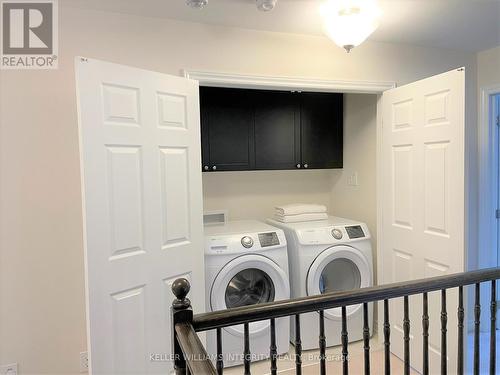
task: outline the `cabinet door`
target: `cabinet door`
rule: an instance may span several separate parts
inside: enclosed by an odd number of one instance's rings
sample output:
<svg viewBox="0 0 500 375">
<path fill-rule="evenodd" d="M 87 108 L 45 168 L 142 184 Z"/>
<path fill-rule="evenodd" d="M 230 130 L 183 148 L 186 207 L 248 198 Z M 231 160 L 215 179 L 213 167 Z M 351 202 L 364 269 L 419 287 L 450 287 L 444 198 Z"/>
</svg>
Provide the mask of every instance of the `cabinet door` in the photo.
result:
<svg viewBox="0 0 500 375">
<path fill-rule="evenodd" d="M 246 170 L 254 168 L 254 141 L 253 108 L 250 102 L 250 93 L 245 90 L 202 87 L 200 91 L 202 109 L 202 138 L 203 170 L 208 171 Z"/>
<path fill-rule="evenodd" d="M 303 168 L 342 168 L 343 164 L 343 94 L 319 93 L 301 93 L 301 156 Z"/>
<path fill-rule="evenodd" d="M 268 91 L 262 91 L 258 90 L 253 93 L 255 106 L 255 169 L 295 169 L 296 165 L 300 163 L 300 105 L 298 99 L 298 95 L 290 92 Z"/>
</svg>

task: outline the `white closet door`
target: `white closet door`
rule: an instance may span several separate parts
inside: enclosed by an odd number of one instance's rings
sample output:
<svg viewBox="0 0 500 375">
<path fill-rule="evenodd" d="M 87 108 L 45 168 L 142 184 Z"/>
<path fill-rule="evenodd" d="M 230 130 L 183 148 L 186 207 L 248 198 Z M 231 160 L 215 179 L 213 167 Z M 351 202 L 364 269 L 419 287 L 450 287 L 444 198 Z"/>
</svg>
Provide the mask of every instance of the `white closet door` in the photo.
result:
<svg viewBox="0 0 500 375">
<path fill-rule="evenodd" d="M 464 247 L 464 213 L 465 209 L 464 186 L 464 69 L 459 69 L 386 91 L 383 95 L 383 116 L 381 173 L 382 189 L 380 193 L 382 214 L 380 252 L 382 269 L 378 272 L 381 284 L 437 276 L 464 271 L 465 252 Z M 440 292 L 429 293 L 430 336 L 429 343 L 430 373 L 439 372 L 441 341 L 441 297 Z M 422 296 L 410 297 L 411 341 L 411 363 L 413 368 L 422 371 Z M 455 373 L 457 349 L 457 290 L 450 290 L 448 294 L 448 372 Z M 403 359 L 403 300 L 390 301 L 391 351 Z"/>
<path fill-rule="evenodd" d="M 170 306 L 174 297 L 169 287 L 176 277 L 185 276 L 193 282 L 190 297 L 197 312 L 204 311 L 204 285 L 201 170 L 198 83 L 187 79 L 85 58 L 77 58 L 76 65 L 82 180 L 83 187 L 87 294 L 88 337 L 92 374 L 149 373 L 166 373 L 173 367 L 171 361 L 150 361 L 151 354 L 171 354 Z"/>
</svg>

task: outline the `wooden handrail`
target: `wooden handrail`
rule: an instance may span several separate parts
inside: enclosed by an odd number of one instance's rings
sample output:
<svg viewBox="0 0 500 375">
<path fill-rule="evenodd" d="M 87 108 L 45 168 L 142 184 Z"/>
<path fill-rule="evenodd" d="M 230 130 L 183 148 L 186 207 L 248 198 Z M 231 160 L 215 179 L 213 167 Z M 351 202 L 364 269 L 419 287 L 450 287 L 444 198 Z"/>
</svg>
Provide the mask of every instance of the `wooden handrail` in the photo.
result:
<svg viewBox="0 0 500 375">
<path fill-rule="evenodd" d="M 190 323 L 180 323 L 175 325 L 175 329 L 178 341 L 183 353 L 190 353 L 185 355 L 185 359 L 188 367 L 191 374 L 198 374 L 213 375 L 217 374 L 216 370 L 205 349 L 193 327 Z"/>
<path fill-rule="evenodd" d="M 327 309 L 395 298 L 429 292 L 500 279 L 500 268 L 491 268 L 424 279 L 401 282 L 342 292 L 330 293 L 274 302 L 248 306 L 194 315 L 192 325 L 196 331 L 202 331 L 256 321 L 288 316 Z"/>
</svg>

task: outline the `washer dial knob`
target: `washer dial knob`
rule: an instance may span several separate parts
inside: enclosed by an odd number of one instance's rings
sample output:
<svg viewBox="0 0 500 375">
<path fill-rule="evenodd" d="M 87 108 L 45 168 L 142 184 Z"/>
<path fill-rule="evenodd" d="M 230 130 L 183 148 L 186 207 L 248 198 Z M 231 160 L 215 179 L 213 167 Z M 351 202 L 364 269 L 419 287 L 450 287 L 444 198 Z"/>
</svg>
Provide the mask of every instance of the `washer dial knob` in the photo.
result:
<svg viewBox="0 0 500 375">
<path fill-rule="evenodd" d="M 341 230 L 337 229 L 333 229 L 331 232 L 332 236 L 336 239 L 338 240 L 342 239 L 343 235 Z"/>
<path fill-rule="evenodd" d="M 242 236 L 241 242 L 242 246 L 246 248 L 251 248 L 253 246 L 254 242 L 252 238 L 248 236 L 244 236 L 243 238 Z"/>
</svg>

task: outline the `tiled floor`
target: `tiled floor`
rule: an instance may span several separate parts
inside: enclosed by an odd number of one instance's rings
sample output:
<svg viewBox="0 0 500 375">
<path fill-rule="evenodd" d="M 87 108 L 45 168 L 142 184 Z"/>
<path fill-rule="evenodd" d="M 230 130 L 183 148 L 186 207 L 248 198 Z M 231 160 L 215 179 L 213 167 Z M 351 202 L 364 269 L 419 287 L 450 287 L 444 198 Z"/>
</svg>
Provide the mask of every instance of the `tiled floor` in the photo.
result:
<svg viewBox="0 0 500 375">
<path fill-rule="evenodd" d="M 349 344 L 349 373 L 354 375 L 363 374 L 364 365 L 363 354 L 363 343 L 361 341 Z M 384 374 L 384 351 L 376 336 L 371 339 L 371 360 L 370 362 L 372 374 Z M 319 374 L 318 350 L 312 350 L 303 352 L 303 374 L 308 375 Z M 327 373 L 332 374 L 337 374 L 342 373 L 341 351 L 341 347 L 327 348 L 327 358 L 331 358 L 327 363 Z M 278 374 L 291 375 L 295 374 L 295 365 L 293 356 L 288 355 L 278 360 Z M 269 361 L 252 362 L 251 369 L 252 374 L 259 375 L 270 374 Z M 396 374 L 403 374 L 403 362 L 395 356 L 391 356 L 391 373 Z M 234 375 L 243 374 L 243 368 L 240 366 L 226 369 L 223 374 Z M 290 345 L 290 354 L 294 354 L 294 347 Z M 410 374 L 417 374 L 415 371 Z"/>
<path fill-rule="evenodd" d="M 362 340 L 354 343 L 349 343 L 349 374 L 356 375 L 363 374 L 364 365 L 363 352 L 363 345 Z M 376 375 L 384 373 L 384 351 L 377 336 L 373 336 L 370 343 L 371 347 L 371 373 Z M 490 337 L 490 333 L 481 333 L 480 342 L 480 374 L 483 375 L 489 374 L 489 359 Z M 317 350 L 303 352 L 303 374 L 308 375 L 319 374 L 319 363 Z M 342 373 L 342 362 L 339 360 L 341 352 L 341 347 L 327 348 L 327 358 L 331 358 L 327 363 L 327 374 L 338 374 Z M 294 351 L 294 347 L 290 346 L 290 355 L 286 355 L 278 360 L 278 373 L 284 375 L 291 375 L 295 374 L 295 365 L 293 355 Z M 252 374 L 257 375 L 265 375 L 270 374 L 270 365 L 269 361 L 259 361 L 261 362 L 252 363 L 251 368 Z M 466 374 L 472 374 L 473 338 L 472 333 L 468 338 L 466 351 L 469 357 Z M 403 363 L 397 356 L 391 355 L 391 373 L 399 375 L 403 373 Z M 497 367 L 497 373 L 500 374 L 500 331 L 497 331 L 497 353 L 496 357 Z M 243 374 L 243 370 L 242 366 L 225 369 L 224 374 L 233 375 Z M 417 372 L 411 371 L 411 374 L 418 374 Z"/>
</svg>

